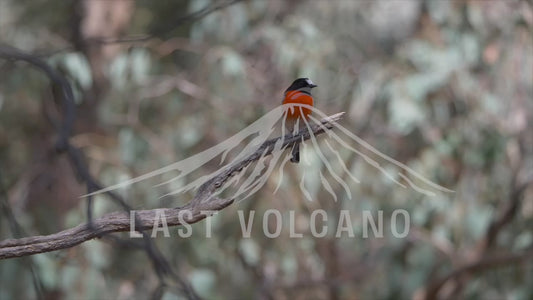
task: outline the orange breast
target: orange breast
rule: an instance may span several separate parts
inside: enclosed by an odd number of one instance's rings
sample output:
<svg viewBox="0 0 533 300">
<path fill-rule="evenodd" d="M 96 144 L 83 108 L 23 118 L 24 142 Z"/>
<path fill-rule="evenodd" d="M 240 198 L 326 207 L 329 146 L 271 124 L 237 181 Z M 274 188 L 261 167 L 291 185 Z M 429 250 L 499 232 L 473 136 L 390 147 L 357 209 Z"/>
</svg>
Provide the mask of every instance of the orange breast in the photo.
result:
<svg viewBox="0 0 533 300">
<path fill-rule="evenodd" d="M 290 91 L 286 93 L 283 104 L 287 104 L 294 103 L 303 104 L 313 106 L 313 100 L 312 96 L 302 92 L 298 91 Z M 311 110 L 307 108 L 295 106 L 294 105 L 293 109 L 289 109 L 287 117 L 289 119 L 295 119 L 299 118 L 303 116 L 307 119 L 310 114 L 311 114 Z"/>
</svg>

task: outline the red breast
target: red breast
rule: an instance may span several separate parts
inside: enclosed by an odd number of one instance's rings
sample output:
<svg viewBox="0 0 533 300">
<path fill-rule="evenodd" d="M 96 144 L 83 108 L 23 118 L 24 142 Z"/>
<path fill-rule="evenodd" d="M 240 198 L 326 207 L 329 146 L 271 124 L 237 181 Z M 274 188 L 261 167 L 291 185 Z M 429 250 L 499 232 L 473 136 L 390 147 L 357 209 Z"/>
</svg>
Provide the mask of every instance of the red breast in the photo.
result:
<svg viewBox="0 0 533 300">
<path fill-rule="evenodd" d="M 288 91 L 285 93 L 285 97 L 282 104 L 288 104 L 292 103 L 301 104 L 312 106 L 314 105 L 312 96 L 304 92 L 297 90 L 292 91 Z M 287 118 L 292 119 L 296 119 L 303 116 L 308 120 L 311 113 L 311 109 L 303 107 L 295 106 L 293 108 L 289 108 Z"/>
</svg>

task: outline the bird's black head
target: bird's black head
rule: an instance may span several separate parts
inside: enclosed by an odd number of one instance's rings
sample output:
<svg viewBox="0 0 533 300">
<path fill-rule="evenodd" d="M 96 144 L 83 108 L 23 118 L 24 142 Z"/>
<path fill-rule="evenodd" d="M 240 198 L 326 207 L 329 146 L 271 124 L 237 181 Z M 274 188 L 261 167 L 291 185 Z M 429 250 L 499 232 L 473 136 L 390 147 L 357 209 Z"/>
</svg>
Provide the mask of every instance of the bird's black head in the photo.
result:
<svg viewBox="0 0 533 300">
<path fill-rule="evenodd" d="M 300 90 L 298 89 L 308 88 L 309 90 L 312 88 L 317 87 L 317 85 L 312 82 L 309 78 L 298 78 L 287 88 L 286 92 L 289 91 Z"/>
</svg>

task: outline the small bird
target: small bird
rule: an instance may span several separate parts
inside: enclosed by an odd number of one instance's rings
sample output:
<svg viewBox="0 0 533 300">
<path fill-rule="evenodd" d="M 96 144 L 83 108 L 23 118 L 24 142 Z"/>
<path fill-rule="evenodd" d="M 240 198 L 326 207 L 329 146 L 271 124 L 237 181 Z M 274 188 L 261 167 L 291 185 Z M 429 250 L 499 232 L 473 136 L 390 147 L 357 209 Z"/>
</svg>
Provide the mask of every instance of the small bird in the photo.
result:
<svg viewBox="0 0 533 300">
<path fill-rule="evenodd" d="M 292 104 L 290 103 L 303 104 L 313 106 L 313 98 L 311 94 L 311 89 L 318 86 L 308 78 L 298 78 L 289 86 L 285 92 L 282 104 Z M 311 113 L 311 109 L 297 106 L 294 106 L 288 109 L 286 118 L 285 125 L 288 130 L 292 134 L 296 124 L 299 124 L 299 127 L 304 128 L 306 122 L 302 119 L 308 120 Z M 300 162 L 299 149 L 299 142 L 293 145 L 291 162 L 296 163 Z"/>
</svg>

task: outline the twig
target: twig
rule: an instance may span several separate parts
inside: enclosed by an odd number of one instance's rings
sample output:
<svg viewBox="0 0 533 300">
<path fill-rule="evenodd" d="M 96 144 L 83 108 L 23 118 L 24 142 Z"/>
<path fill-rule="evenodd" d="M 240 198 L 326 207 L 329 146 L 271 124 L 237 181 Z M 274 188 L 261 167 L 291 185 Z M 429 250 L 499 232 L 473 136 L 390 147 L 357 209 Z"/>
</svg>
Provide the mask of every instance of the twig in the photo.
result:
<svg viewBox="0 0 533 300">
<path fill-rule="evenodd" d="M 82 41 L 89 44 L 107 44 L 130 43 L 146 42 L 158 36 L 166 35 L 176 29 L 185 24 L 192 23 L 210 14 L 228 7 L 232 5 L 244 1 L 242 0 L 230 0 L 213 4 L 209 4 L 205 7 L 197 11 L 184 16 L 180 17 L 175 20 L 168 26 L 155 31 L 149 34 L 141 35 L 135 35 L 118 38 L 98 37 L 92 37 Z"/>
<path fill-rule="evenodd" d="M 176 18 L 170 25 L 146 34 L 131 35 L 117 38 L 113 37 L 98 36 L 87 38 L 80 42 L 90 45 L 97 44 L 105 45 L 112 44 L 128 44 L 145 43 L 153 40 L 159 37 L 167 35 L 174 30 L 184 25 L 193 23 L 215 12 L 226 8 L 234 4 L 244 1 L 245 0 L 228 0 L 228 1 L 209 4 L 203 8 L 189 14 Z M 72 44 L 58 49 L 47 51 L 41 51 L 34 53 L 35 57 L 49 57 L 64 52 L 76 50 Z"/>
</svg>

